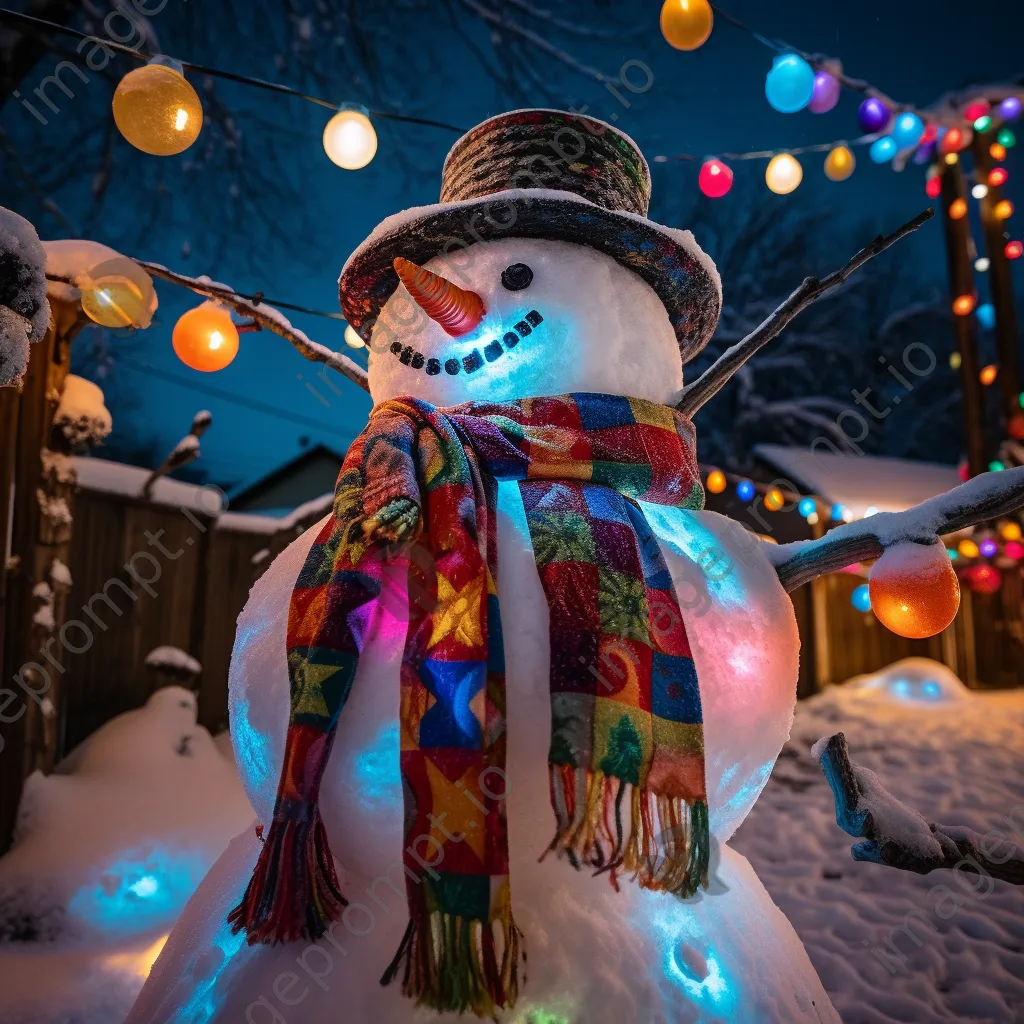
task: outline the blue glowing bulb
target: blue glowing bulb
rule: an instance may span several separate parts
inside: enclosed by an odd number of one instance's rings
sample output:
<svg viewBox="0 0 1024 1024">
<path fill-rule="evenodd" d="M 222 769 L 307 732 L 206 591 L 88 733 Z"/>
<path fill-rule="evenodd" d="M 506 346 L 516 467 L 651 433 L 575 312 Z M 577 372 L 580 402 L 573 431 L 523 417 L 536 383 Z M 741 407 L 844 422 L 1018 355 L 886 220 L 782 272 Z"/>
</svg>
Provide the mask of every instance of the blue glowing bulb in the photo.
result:
<svg viewBox="0 0 1024 1024">
<path fill-rule="evenodd" d="M 868 584 L 861 584 L 852 593 L 851 598 L 851 602 L 855 609 L 862 612 L 868 612 L 871 608 L 871 604 L 869 588 Z"/>
<path fill-rule="evenodd" d="M 743 501 L 750 501 L 755 497 L 756 489 L 752 482 L 748 480 L 743 480 L 738 483 L 736 490 L 737 496 Z"/>
<path fill-rule="evenodd" d="M 890 162 L 896 154 L 898 150 L 897 144 L 892 136 L 883 136 L 875 141 L 870 147 L 869 154 L 872 161 L 878 164 L 882 164 Z"/>
<path fill-rule="evenodd" d="M 924 132 L 924 124 L 918 116 L 907 111 L 897 117 L 892 129 L 892 137 L 899 148 L 907 148 L 917 145 Z"/>
<path fill-rule="evenodd" d="M 816 502 L 810 497 L 801 499 L 798 506 L 799 513 L 806 518 L 808 516 L 816 511 Z"/>
<path fill-rule="evenodd" d="M 807 107 L 813 98 L 815 79 L 815 72 L 808 62 L 794 53 L 780 55 L 774 60 L 772 68 L 766 78 L 765 91 L 769 104 L 781 113 L 794 113 Z"/>
<path fill-rule="evenodd" d="M 994 328 L 996 320 L 996 315 L 994 306 L 990 303 L 986 303 L 977 307 L 976 314 L 977 318 L 980 324 L 984 329 L 989 330 Z"/>
<path fill-rule="evenodd" d="M 845 513 L 845 507 L 841 504 L 834 504 L 831 509 L 830 514 L 830 518 L 834 521 L 840 521 L 844 519 Z"/>
</svg>

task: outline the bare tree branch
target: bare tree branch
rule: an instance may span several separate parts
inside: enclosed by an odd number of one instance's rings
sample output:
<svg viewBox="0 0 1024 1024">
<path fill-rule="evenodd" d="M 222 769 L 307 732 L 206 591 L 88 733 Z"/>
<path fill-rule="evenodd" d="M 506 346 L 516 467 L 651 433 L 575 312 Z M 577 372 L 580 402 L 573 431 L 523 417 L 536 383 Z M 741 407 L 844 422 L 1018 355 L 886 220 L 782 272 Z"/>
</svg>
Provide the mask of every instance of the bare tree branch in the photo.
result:
<svg viewBox="0 0 1024 1024">
<path fill-rule="evenodd" d="M 882 513 L 837 527 L 818 540 L 768 546 L 767 554 L 774 567 L 787 593 L 821 575 L 838 570 L 857 562 L 880 557 L 887 548 L 900 543 L 937 543 L 939 537 L 1000 517 L 1024 506 L 1024 466 L 1003 471 L 981 474 L 964 484 L 904 512 Z"/>
<path fill-rule="evenodd" d="M 690 418 L 727 383 L 739 368 L 776 336 L 801 312 L 816 301 L 845 282 L 849 276 L 873 258 L 919 228 L 934 216 L 934 209 L 928 208 L 889 236 L 879 236 L 857 253 L 845 266 L 822 279 L 810 276 L 750 334 L 728 349 L 699 377 L 684 388 L 677 409 Z"/>
<path fill-rule="evenodd" d="M 286 339 L 307 360 L 322 363 L 346 377 L 365 391 L 370 391 L 366 371 L 348 357 L 312 340 L 300 330 L 294 327 L 286 317 L 272 306 L 241 296 L 228 286 L 203 278 L 194 278 L 172 271 L 161 265 L 139 260 L 135 260 L 141 267 L 154 276 L 188 288 L 197 294 L 225 303 L 240 314 L 250 318 L 259 325 Z"/>
<path fill-rule="evenodd" d="M 994 859 L 1001 848 L 989 849 L 984 837 L 969 828 L 930 823 L 887 791 L 872 772 L 851 762 L 845 735 L 841 732 L 818 741 L 812 749 L 822 768 L 834 796 L 837 824 L 849 835 L 867 840 L 852 846 L 853 860 L 872 862 L 921 874 L 942 868 L 988 874 L 1015 885 L 1024 885 L 1024 860 L 1011 845 L 1009 858 Z M 893 834 L 888 834 L 879 824 L 880 819 L 885 820 Z"/>
<path fill-rule="evenodd" d="M 212 416 L 207 410 L 202 410 L 195 414 L 189 433 L 180 440 L 157 469 L 155 469 L 145 481 L 141 490 L 142 497 L 149 499 L 154 485 L 158 479 L 200 458 L 200 446 L 199 439 L 212 423 Z"/>
</svg>

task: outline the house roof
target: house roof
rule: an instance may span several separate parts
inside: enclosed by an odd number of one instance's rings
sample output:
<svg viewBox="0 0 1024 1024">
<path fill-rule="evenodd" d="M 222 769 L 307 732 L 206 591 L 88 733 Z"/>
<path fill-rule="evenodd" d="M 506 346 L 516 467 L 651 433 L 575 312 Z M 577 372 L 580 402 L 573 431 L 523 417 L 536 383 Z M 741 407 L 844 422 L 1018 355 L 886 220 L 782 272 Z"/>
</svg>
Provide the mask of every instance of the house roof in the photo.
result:
<svg viewBox="0 0 1024 1024">
<path fill-rule="evenodd" d="M 957 467 L 928 462 L 864 455 L 846 455 L 812 450 L 808 448 L 763 444 L 754 447 L 753 453 L 807 493 L 814 494 L 830 504 L 842 504 L 857 518 L 862 518 L 870 507 L 884 512 L 902 511 L 962 484 Z"/>
<path fill-rule="evenodd" d="M 323 459 L 328 460 L 340 467 L 345 455 L 323 444 L 318 443 L 302 452 L 297 456 L 264 476 L 244 486 L 230 495 L 230 508 L 244 509 L 276 487 L 294 477 L 311 464 Z"/>
</svg>

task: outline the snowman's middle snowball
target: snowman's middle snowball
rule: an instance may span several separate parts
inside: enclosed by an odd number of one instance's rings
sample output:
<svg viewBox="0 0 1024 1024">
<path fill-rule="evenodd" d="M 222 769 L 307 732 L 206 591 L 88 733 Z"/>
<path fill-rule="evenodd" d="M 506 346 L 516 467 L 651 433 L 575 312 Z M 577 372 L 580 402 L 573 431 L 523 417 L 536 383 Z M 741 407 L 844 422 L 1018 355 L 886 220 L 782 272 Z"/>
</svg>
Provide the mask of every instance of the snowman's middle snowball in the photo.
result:
<svg viewBox="0 0 1024 1024">
<path fill-rule="evenodd" d="M 404 286 L 399 286 L 383 308 L 375 331 L 381 343 L 370 342 L 369 381 L 374 403 L 412 393 L 442 408 L 472 400 L 498 401 L 577 392 L 597 392 L 642 398 L 669 405 L 683 384 L 677 339 L 663 305 L 650 285 L 611 258 L 584 245 L 537 239 L 504 239 L 475 245 L 427 261 L 423 267 L 480 296 L 487 312 L 475 330 L 454 339 L 412 299 Z M 472 372 L 430 374 L 402 362 L 391 350 L 392 343 L 410 347 L 427 359 L 462 360 L 476 350 L 482 352 L 532 315 L 544 322 L 538 331 L 492 361 L 485 360 Z M 527 265 L 533 276 L 526 288 L 511 290 L 501 281 L 505 270 L 516 264 Z"/>
</svg>

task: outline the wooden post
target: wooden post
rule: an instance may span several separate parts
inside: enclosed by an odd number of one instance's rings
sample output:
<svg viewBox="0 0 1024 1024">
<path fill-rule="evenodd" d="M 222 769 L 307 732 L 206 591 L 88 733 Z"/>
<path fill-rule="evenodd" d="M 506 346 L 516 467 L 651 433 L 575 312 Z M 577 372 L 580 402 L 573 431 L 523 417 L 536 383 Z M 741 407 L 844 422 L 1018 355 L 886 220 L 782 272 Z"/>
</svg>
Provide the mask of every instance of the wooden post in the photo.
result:
<svg viewBox="0 0 1024 1024">
<path fill-rule="evenodd" d="M 976 322 L 973 315 L 953 315 L 956 341 L 961 360 L 960 369 L 965 446 L 969 472 L 972 477 L 985 471 L 988 461 L 984 425 L 983 393 L 979 377 L 980 367 L 977 353 Z M 969 221 L 966 215 L 954 220 L 949 214 L 951 205 L 958 199 L 967 200 L 966 185 L 960 162 L 943 163 L 941 177 L 941 200 L 944 220 L 951 299 L 950 304 L 959 296 L 973 294 L 975 290 L 970 249 Z"/>
<path fill-rule="evenodd" d="M 978 182 L 988 185 L 988 193 L 979 202 L 986 254 L 990 262 L 987 277 L 996 319 L 995 329 L 999 358 L 999 383 L 1002 402 L 1000 418 L 1006 435 L 1006 428 L 1011 418 L 1021 414 L 1017 323 L 1010 262 L 1005 255 L 1005 244 L 1010 240 L 1003 221 L 995 216 L 994 209 L 1003 197 L 1003 188 L 988 184 L 989 173 L 996 165 L 991 156 L 990 146 L 996 139 L 996 131 L 975 134 L 973 145 L 975 171 Z"/>
</svg>

